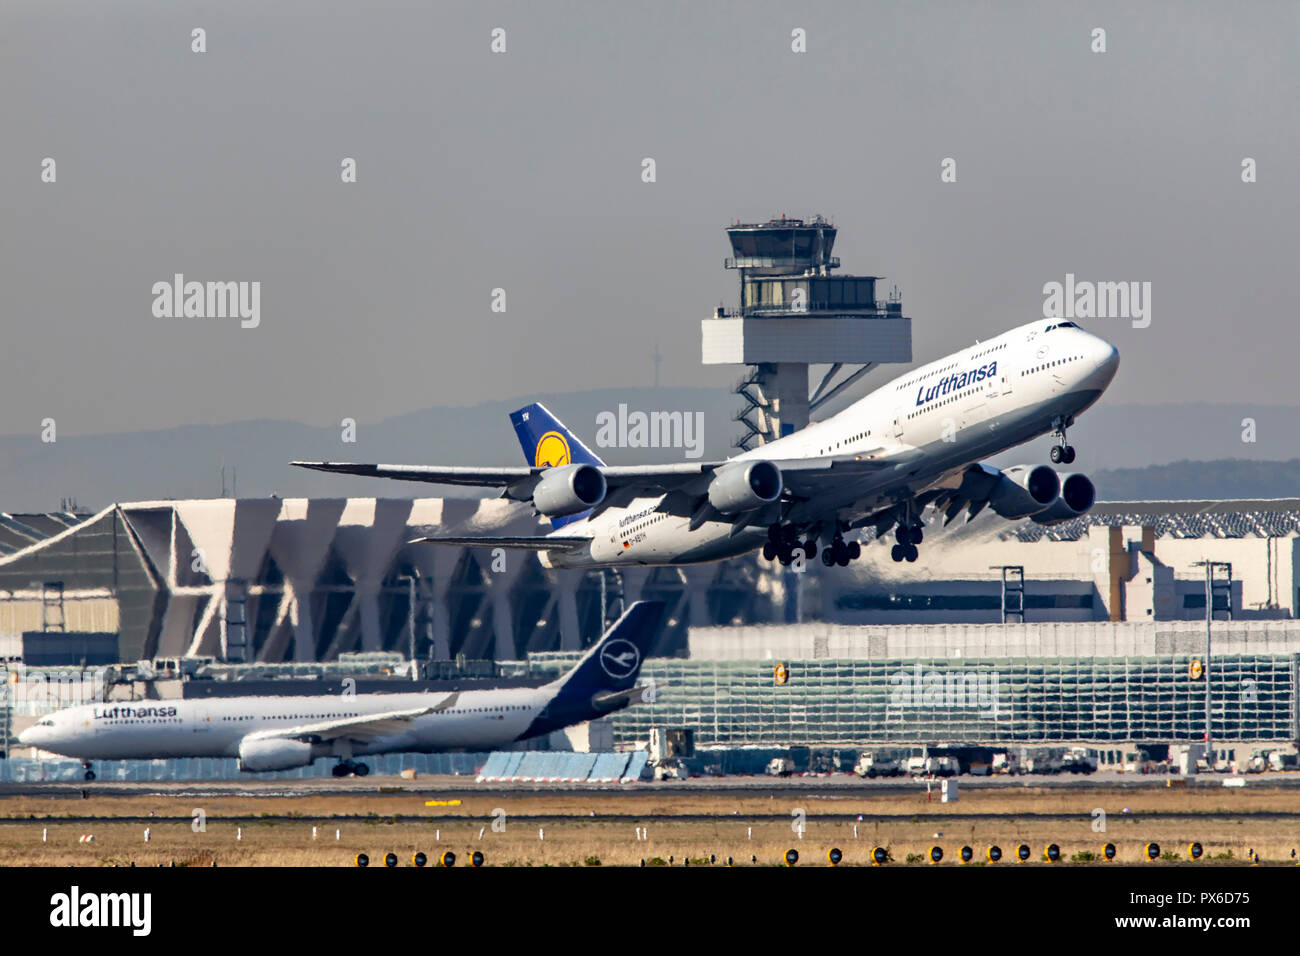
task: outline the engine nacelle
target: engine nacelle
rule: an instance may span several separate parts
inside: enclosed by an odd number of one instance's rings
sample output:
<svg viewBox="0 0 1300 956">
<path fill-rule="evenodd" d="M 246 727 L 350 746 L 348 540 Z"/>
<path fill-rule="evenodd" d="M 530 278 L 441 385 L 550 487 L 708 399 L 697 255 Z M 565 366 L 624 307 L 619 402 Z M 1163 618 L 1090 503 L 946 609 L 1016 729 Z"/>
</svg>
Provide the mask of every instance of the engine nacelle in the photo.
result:
<svg viewBox="0 0 1300 956">
<path fill-rule="evenodd" d="M 576 463 L 547 469 L 542 475 L 533 490 L 532 499 L 534 506 L 539 513 L 551 517 L 560 517 L 574 514 L 596 506 L 605 498 L 608 483 L 599 469 L 589 464 Z"/>
<path fill-rule="evenodd" d="M 994 512 L 1006 519 L 1018 519 L 1031 516 L 1044 511 L 1055 503 L 1060 493 L 1060 479 L 1056 471 L 1045 465 L 1017 465 L 1005 470 L 989 496 L 989 505 Z"/>
<path fill-rule="evenodd" d="M 737 464 L 718 471 L 708 487 L 708 500 L 715 510 L 724 515 L 736 514 L 755 509 L 778 500 L 783 490 L 783 483 L 779 467 L 767 460 L 754 460 Z"/>
<path fill-rule="evenodd" d="M 240 742 L 238 761 L 239 770 L 249 772 L 271 771 L 298 768 L 310 764 L 312 760 L 312 746 L 310 742 L 290 739 L 271 738 L 269 739 L 246 739 Z"/>
<path fill-rule="evenodd" d="M 1034 522 L 1045 525 L 1051 525 L 1074 519 L 1090 510 L 1095 501 L 1095 488 L 1088 476 L 1078 473 L 1071 473 L 1061 477 L 1061 492 L 1056 502 L 1045 510 L 1031 517 Z"/>
</svg>

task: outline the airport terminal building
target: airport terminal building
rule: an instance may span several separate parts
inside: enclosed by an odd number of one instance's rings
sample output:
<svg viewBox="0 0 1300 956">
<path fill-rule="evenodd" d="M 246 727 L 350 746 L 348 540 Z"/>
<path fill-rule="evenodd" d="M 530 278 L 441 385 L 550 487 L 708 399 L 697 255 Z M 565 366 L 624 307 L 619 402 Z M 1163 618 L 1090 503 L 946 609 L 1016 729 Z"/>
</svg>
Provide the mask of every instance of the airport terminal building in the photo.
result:
<svg viewBox="0 0 1300 956">
<path fill-rule="evenodd" d="M 581 572 L 545 570 L 533 554 L 410 543 L 424 534 L 533 534 L 541 527 L 525 508 L 499 499 L 266 499 L 123 502 L 91 515 L 0 515 L 0 658 L 30 665 L 86 665 L 193 657 L 259 664 L 332 662 L 349 653 L 390 651 L 428 661 L 531 661 L 541 669 L 573 659 L 630 600 L 664 600 L 670 608 L 643 674 L 663 690 L 653 702 L 617 714 L 614 738 L 622 746 L 644 743 L 652 726 L 694 727 L 700 746 L 840 746 L 949 740 L 1008 742 L 1199 741 L 1205 732 L 1205 672 L 1211 675 L 1211 730 L 1215 739 L 1295 741 L 1297 733 L 1297 559 L 1300 501 L 1100 503 L 1089 516 L 1051 528 L 982 516 L 968 526 L 930 530 L 921 562 L 899 565 L 888 558 L 888 543 L 864 540 L 863 559 L 846 569 L 814 567 L 800 574 L 751 556 L 702 566 Z M 1231 564 L 1212 581 L 1213 643 L 1206 657 L 1204 560 Z"/>
<path fill-rule="evenodd" d="M 541 527 L 525 507 L 496 499 L 290 499 L 268 498 L 119 503 L 93 515 L 0 515 L 0 640 L 73 633 L 116 633 L 119 660 L 206 656 L 232 661 L 329 661 L 346 651 L 411 651 L 421 658 L 518 660 L 531 651 L 574 650 L 589 644 L 600 631 L 602 599 L 609 620 L 624 600 L 657 599 L 671 604 L 655 655 L 687 655 L 687 628 L 819 621 L 844 625 L 1190 621 L 1205 617 L 1204 559 L 1230 564 L 1230 579 L 1216 580 L 1215 611 L 1238 620 L 1293 619 L 1300 596 L 1300 501 L 1100 503 L 1088 516 L 1050 528 L 983 515 L 967 526 L 931 531 L 922 561 L 900 565 L 889 560 L 888 543 L 864 541 L 863 559 L 846 569 L 785 570 L 753 555 L 715 564 L 586 572 L 545 570 L 533 554 L 408 543 L 423 535 L 536 533 Z"/>
<path fill-rule="evenodd" d="M 1201 625 L 1140 623 L 880 626 L 790 625 L 692 630 L 690 659 L 650 660 L 644 673 L 657 687 L 652 701 L 613 716 L 615 741 L 628 744 L 646 739 L 652 726 L 692 727 L 699 747 L 726 747 L 911 745 L 946 742 L 1016 745 L 1151 743 L 1190 743 L 1205 740 L 1207 680 L 1213 740 L 1283 744 L 1300 739 L 1296 701 L 1297 669 L 1300 664 L 1300 621 L 1216 621 L 1211 658 L 1205 657 L 1205 627 Z"/>
</svg>

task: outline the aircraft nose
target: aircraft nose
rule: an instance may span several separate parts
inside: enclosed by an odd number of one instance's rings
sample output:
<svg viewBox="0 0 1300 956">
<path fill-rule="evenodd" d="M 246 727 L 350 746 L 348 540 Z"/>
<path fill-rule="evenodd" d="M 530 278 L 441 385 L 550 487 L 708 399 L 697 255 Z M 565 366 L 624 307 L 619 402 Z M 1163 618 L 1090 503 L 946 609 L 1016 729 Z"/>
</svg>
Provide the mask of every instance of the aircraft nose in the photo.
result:
<svg viewBox="0 0 1300 956">
<path fill-rule="evenodd" d="M 1095 343 L 1095 358 L 1096 375 L 1107 383 L 1113 378 L 1117 371 L 1120 362 L 1118 350 L 1111 344 L 1098 338 Z"/>
<path fill-rule="evenodd" d="M 19 743 L 25 746 L 32 746 L 36 741 L 36 726 L 31 726 L 19 733 L 17 739 Z"/>
</svg>

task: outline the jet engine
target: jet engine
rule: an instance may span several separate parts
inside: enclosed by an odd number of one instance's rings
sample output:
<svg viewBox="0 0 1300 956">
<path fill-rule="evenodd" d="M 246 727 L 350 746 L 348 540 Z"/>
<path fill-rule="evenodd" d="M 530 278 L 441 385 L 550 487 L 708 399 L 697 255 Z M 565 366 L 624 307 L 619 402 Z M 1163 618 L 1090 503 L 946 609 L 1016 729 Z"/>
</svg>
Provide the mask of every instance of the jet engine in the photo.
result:
<svg viewBox="0 0 1300 956">
<path fill-rule="evenodd" d="M 779 498 L 783 489 L 783 483 L 779 467 L 768 460 L 754 460 L 719 469 L 708 488 L 708 501 L 720 514 L 729 515 L 750 511 L 775 501 Z"/>
<path fill-rule="evenodd" d="M 1045 465 L 1017 465 L 1004 470 L 988 497 L 989 505 L 994 512 L 1006 519 L 1018 519 L 1035 515 L 1047 509 L 1057 501 L 1061 486 L 1060 478 L 1055 470 Z"/>
<path fill-rule="evenodd" d="M 246 739 L 240 742 L 238 761 L 239 770 L 249 772 L 271 771 L 291 769 L 308 765 L 313 759 L 311 742 L 280 738 Z"/>
<path fill-rule="evenodd" d="M 1073 519 L 1089 511 L 1095 502 L 1095 488 L 1088 476 L 1078 473 L 1071 473 L 1061 477 L 1061 492 L 1056 502 L 1043 511 L 1032 516 L 1034 522 L 1045 525 L 1052 525 Z"/>
<path fill-rule="evenodd" d="M 532 501 L 538 512 L 549 517 L 559 517 L 575 514 L 598 505 L 606 496 L 607 484 L 605 478 L 599 469 L 589 464 L 576 463 L 546 469 L 532 492 Z"/>
</svg>

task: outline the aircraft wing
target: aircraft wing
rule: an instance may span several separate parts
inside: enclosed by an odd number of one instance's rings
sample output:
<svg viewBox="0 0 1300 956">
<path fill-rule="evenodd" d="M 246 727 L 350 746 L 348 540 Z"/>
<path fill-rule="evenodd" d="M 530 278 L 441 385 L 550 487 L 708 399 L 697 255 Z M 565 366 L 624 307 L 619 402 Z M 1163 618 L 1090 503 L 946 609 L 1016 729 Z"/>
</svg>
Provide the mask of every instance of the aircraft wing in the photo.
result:
<svg viewBox="0 0 1300 956">
<path fill-rule="evenodd" d="M 317 471 L 441 484 L 483 487 L 509 487 L 523 484 L 522 489 L 532 490 L 528 481 L 539 476 L 548 468 L 537 466 L 508 466 L 486 467 L 460 466 L 434 466 L 293 461 L 292 465 Z M 648 493 L 668 491 L 711 471 L 723 462 L 692 462 L 637 466 L 599 466 L 610 490 L 629 488 Z"/>
<path fill-rule="evenodd" d="M 538 476 L 547 469 L 539 466 L 436 466 L 295 461 L 291 465 L 317 471 L 441 484 L 483 487 L 510 487 Z M 666 492 L 679 488 L 697 478 L 708 475 L 729 462 L 717 461 L 702 461 L 650 465 L 596 466 L 604 476 L 609 490 L 627 489 L 641 493 Z M 797 492 L 800 487 L 825 478 L 853 477 L 872 474 L 906 461 L 907 453 L 886 455 L 883 448 L 852 456 L 781 460 L 773 461 L 788 479 L 787 485 Z"/>
<path fill-rule="evenodd" d="M 784 486 L 791 494 L 801 498 L 812 498 L 838 486 L 864 479 L 881 477 L 891 472 L 903 472 L 911 461 L 922 456 L 912 450 L 890 453 L 883 448 L 852 456 L 827 456 L 818 458 L 772 461 L 780 469 Z"/>
<path fill-rule="evenodd" d="M 452 703 L 457 695 L 453 694 L 437 706 L 391 711 L 324 721 L 290 727 L 251 732 L 246 739 L 259 740 L 263 739 L 315 737 L 324 740 L 347 738 L 366 740 L 402 731 L 414 719 L 431 713 Z"/>
<path fill-rule="evenodd" d="M 587 537 L 569 536 L 427 536 L 410 540 L 407 544 L 424 543 L 457 546 L 492 548 L 497 547 L 529 550 L 566 552 L 576 550 L 589 543 L 591 539 Z"/>
</svg>

